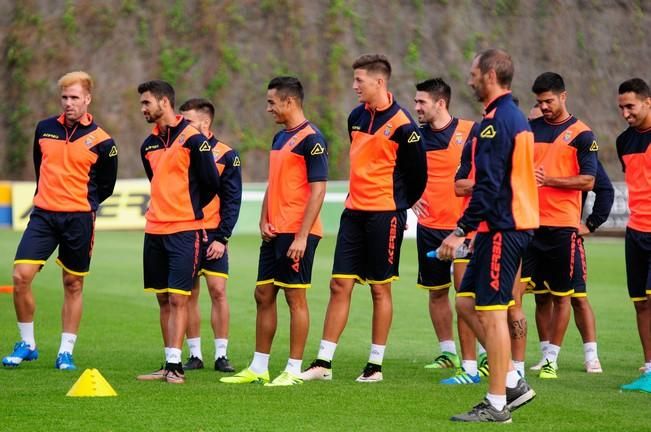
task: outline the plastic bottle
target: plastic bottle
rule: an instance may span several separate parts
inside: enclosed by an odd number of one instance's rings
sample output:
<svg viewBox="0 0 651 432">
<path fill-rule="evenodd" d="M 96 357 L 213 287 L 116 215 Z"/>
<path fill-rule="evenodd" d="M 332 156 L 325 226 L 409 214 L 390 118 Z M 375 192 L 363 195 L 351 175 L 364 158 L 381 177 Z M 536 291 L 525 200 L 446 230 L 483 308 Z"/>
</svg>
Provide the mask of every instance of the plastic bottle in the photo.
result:
<svg viewBox="0 0 651 432">
<path fill-rule="evenodd" d="M 456 259 L 460 258 L 464 258 L 468 255 L 470 251 L 468 246 L 464 243 L 455 250 L 454 257 Z M 438 254 L 439 250 L 438 247 L 436 250 L 432 250 L 427 252 L 426 255 L 427 258 L 436 259 L 438 258 Z"/>
</svg>

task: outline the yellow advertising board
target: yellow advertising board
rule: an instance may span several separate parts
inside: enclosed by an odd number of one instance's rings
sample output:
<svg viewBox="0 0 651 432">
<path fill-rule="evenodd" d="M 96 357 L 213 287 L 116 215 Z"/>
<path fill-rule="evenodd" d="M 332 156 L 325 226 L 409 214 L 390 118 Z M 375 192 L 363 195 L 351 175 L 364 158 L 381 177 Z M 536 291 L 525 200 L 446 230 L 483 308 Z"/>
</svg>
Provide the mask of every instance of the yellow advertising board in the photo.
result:
<svg viewBox="0 0 651 432">
<path fill-rule="evenodd" d="M 117 180 L 113 195 L 102 204 L 97 213 L 96 229 L 100 230 L 123 229 L 143 229 L 145 225 L 145 220 L 144 216 L 150 199 L 150 185 L 146 179 Z M 23 231 L 27 225 L 32 207 L 32 202 L 36 184 L 32 182 L 12 182 L 12 213 L 13 229 Z"/>
</svg>

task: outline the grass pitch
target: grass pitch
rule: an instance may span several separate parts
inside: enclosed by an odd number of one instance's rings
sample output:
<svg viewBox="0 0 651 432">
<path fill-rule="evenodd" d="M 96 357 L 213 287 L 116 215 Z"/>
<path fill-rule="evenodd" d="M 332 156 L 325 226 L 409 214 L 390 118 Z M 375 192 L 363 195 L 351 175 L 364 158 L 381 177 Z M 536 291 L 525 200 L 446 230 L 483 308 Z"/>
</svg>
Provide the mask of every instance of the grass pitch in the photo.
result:
<svg viewBox="0 0 651 432">
<path fill-rule="evenodd" d="M 439 352 L 427 310 L 427 294 L 415 287 L 417 265 L 414 240 L 404 241 L 400 280 L 394 284 L 394 321 L 383 368 L 385 381 L 377 384 L 354 383 L 367 359 L 370 341 L 371 304 L 368 287 L 356 287 L 349 322 L 336 352 L 333 382 L 312 382 L 289 388 L 266 388 L 256 385 L 228 385 L 217 382 L 220 374 L 210 369 L 187 372 L 187 385 L 175 386 L 159 382 L 136 382 L 135 375 L 158 368 L 163 358 L 155 296 L 142 292 L 142 232 L 98 232 L 91 273 L 86 282 L 82 324 L 74 355 L 80 371 L 66 373 L 53 368 L 60 337 L 60 310 L 62 298 L 60 270 L 51 259 L 35 281 L 34 288 L 37 303 L 36 338 L 41 357 L 14 370 L 0 370 L 0 431 L 84 430 L 93 431 L 333 430 L 385 431 L 410 430 L 484 430 L 486 426 L 451 424 L 449 417 L 474 405 L 484 396 L 487 384 L 447 387 L 437 383 L 451 371 L 430 371 L 423 368 Z M 514 413 L 513 431 L 651 430 L 647 413 L 651 395 L 619 392 L 618 386 L 635 378 L 642 359 L 632 306 L 626 291 L 622 241 L 590 239 L 586 242 L 589 272 L 588 292 L 597 317 L 599 351 L 605 374 L 588 376 L 583 370 L 582 344 L 575 327 L 571 323 L 559 360 L 559 379 L 544 381 L 529 373 L 528 380 L 539 395 L 534 402 Z M 256 236 L 234 236 L 230 245 L 231 276 L 227 285 L 232 310 L 229 356 L 238 370 L 249 364 L 254 346 L 255 305 L 253 298 L 259 241 Z M 320 243 L 314 268 L 313 285 L 308 294 L 311 313 L 311 329 L 303 366 L 315 357 L 327 301 L 334 240 L 332 235 Z M 98 368 L 119 394 L 115 398 L 72 398 L 64 396 L 85 368 Z M 288 355 L 288 314 L 283 297 L 278 300 L 279 323 L 271 358 L 270 370 L 272 377 L 282 371 Z M 0 354 L 8 354 L 18 337 L 10 294 L 0 294 Z M 11 261 L 21 234 L 2 230 L 0 234 L 0 285 L 11 284 Z M 530 324 L 527 367 L 537 362 L 539 355 L 533 317 L 533 298 L 525 298 L 526 310 Z M 210 366 L 214 348 L 208 322 L 208 295 L 202 291 L 204 358 Z"/>
</svg>

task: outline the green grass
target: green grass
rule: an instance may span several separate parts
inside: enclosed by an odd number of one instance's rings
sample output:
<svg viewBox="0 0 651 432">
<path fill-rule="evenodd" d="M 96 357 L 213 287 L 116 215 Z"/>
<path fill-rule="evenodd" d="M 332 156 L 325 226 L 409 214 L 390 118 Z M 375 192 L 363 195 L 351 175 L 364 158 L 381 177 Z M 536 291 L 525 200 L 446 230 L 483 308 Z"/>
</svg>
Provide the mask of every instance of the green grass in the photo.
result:
<svg viewBox="0 0 651 432">
<path fill-rule="evenodd" d="M 22 431 L 33 430 L 135 431 L 181 430 L 186 431 L 239 430 L 374 430 L 485 430 L 485 426 L 451 424 L 447 418 L 477 403 L 486 391 L 486 383 L 475 386 L 445 387 L 436 383 L 450 372 L 423 370 L 438 350 L 427 311 L 427 293 L 415 288 L 416 268 L 414 240 L 406 240 L 403 246 L 402 277 L 394 286 L 394 320 L 384 365 L 385 382 L 367 385 L 353 382 L 366 362 L 369 347 L 371 303 L 367 287 L 356 287 L 348 326 L 340 342 L 334 364 L 334 380 L 287 388 L 266 388 L 255 385 L 226 385 L 218 382 L 219 374 L 209 369 L 189 372 L 186 386 L 174 386 L 159 382 L 137 383 L 135 375 L 157 368 L 163 358 L 155 298 L 142 292 L 141 257 L 142 233 L 98 232 L 91 274 L 86 280 L 85 311 L 74 356 L 81 371 L 70 373 L 52 369 L 59 342 L 61 293 L 60 270 L 51 259 L 33 284 L 37 302 L 36 332 L 41 358 L 16 370 L 0 370 L 0 430 Z M 589 377 L 582 370 L 583 353 L 577 330 L 571 324 L 560 358 L 560 380 L 543 381 L 529 374 L 529 381 L 539 395 L 535 401 L 514 414 L 514 423 L 508 430 L 543 430 L 558 431 L 649 430 L 648 415 L 649 395 L 620 393 L 617 386 L 634 378 L 642 361 L 632 306 L 626 294 L 622 241 L 588 240 L 587 245 L 589 265 L 589 294 L 597 315 L 600 356 L 606 373 Z M 254 345 L 255 307 L 252 294 L 256 275 L 258 238 L 235 235 L 230 246 L 231 276 L 228 289 L 232 312 L 229 354 L 237 369 L 249 364 Z M 309 300 L 313 320 L 304 362 L 308 363 L 316 353 L 326 305 L 334 239 L 332 235 L 319 245 Z M 119 394 L 113 398 L 72 398 L 64 396 L 84 368 L 97 367 Z M 279 324 L 270 364 L 272 377 L 281 371 L 288 355 L 288 316 L 284 300 L 279 300 Z M 0 294 L 0 348 L 4 356 L 18 337 L 10 295 Z M 11 284 L 11 262 L 20 234 L 2 230 L 0 237 L 2 256 L 0 284 Z M 533 325 L 533 298 L 524 300 L 531 325 L 527 366 L 538 360 L 538 346 Z M 208 297 L 202 293 L 204 357 L 210 360 L 214 350 L 208 325 Z"/>
</svg>

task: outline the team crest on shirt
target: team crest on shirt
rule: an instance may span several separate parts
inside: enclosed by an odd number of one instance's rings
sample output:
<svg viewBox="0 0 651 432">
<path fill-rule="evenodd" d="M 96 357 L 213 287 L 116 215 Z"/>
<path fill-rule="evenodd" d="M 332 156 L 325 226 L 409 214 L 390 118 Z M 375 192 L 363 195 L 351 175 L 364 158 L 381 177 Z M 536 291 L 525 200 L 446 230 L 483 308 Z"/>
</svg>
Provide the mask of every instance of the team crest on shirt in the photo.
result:
<svg viewBox="0 0 651 432">
<path fill-rule="evenodd" d="M 570 142 L 572 137 L 572 131 L 566 131 L 564 135 L 563 140 L 566 142 Z"/>
<path fill-rule="evenodd" d="M 408 139 L 407 143 L 414 143 L 419 141 L 420 139 L 420 135 L 415 132 L 412 132 Z"/>
<path fill-rule="evenodd" d="M 456 144 L 461 145 L 463 142 L 463 135 L 461 132 L 457 132 L 455 135 L 455 140 Z"/>
<path fill-rule="evenodd" d="M 204 142 L 200 145 L 199 150 L 200 151 L 202 152 L 211 151 L 211 148 L 209 143 L 207 142 L 209 141 L 202 141 Z"/>
<path fill-rule="evenodd" d="M 109 153 L 109 157 L 113 157 L 117 156 L 118 152 L 117 147 L 114 145 L 113 145 Z"/>
<path fill-rule="evenodd" d="M 241 162 L 239 157 L 237 155 L 234 159 L 233 164 L 234 167 L 238 167 L 241 166 Z"/>
<path fill-rule="evenodd" d="M 384 135 L 388 137 L 389 135 L 390 137 L 392 127 L 394 127 L 389 123 L 385 125 Z"/>
<path fill-rule="evenodd" d="M 593 140 L 593 141 L 589 149 L 590 152 L 595 152 L 599 150 L 599 147 L 596 141 L 597 140 Z"/>
<path fill-rule="evenodd" d="M 91 134 L 87 136 L 84 143 L 86 147 L 90 147 L 95 140 L 96 137 L 93 135 Z"/>
<path fill-rule="evenodd" d="M 488 125 L 481 131 L 480 136 L 482 138 L 494 138 L 496 135 L 496 131 L 493 125 Z"/>
<path fill-rule="evenodd" d="M 310 153 L 310 155 L 315 156 L 324 154 L 324 150 L 323 146 L 319 143 L 316 143 L 312 149 Z"/>
</svg>

